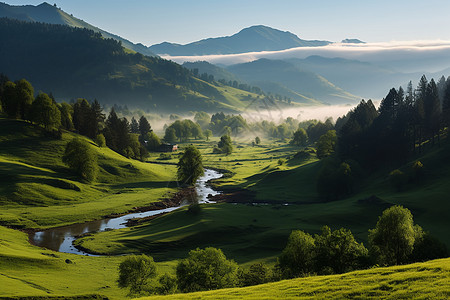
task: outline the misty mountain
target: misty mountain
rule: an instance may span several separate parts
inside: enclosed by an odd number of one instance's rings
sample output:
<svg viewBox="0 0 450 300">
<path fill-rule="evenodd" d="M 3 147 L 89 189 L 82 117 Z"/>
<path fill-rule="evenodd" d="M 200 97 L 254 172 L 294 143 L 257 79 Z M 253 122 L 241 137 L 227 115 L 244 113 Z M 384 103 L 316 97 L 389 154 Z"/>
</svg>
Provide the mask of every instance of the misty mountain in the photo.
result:
<svg viewBox="0 0 450 300">
<path fill-rule="evenodd" d="M 282 84 L 277 82 L 267 81 L 256 81 L 252 84 L 260 88 L 263 87 L 262 89 L 265 93 L 269 93 L 273 95 L 279 95 L 284 98 L 285 97 L 289 98 L 295 102 L 311 105 L 311 104 L 315 104 L 319 105 L 320 101 L 303 95 L 290 89 Z M 198 74 L 206 73 L 214 76 L 215 80 L 236 81 L 240 83 L 250 84 L 247 81 L 240 78 L 226 69 L 226 66 L 221 67 L 210 63 L 205 61 L 200 61 L 196 62 L 186 62 L 182 65 L 194 72 L 198 72 Z"/>
<path fill-rule="evenodd" d="M 292 58 L 284 60 L 302 69 L 316 73 L 326 78 L 340 87 L 349 92 L 360 96 L 366 98 L 380 99 L 385 96 L 387 90 L 393 87 L 397 88 L 401 85 L 405 85 L 410 80 L 420 78 L 422 73 L 406 73 L 400 72 L 371 63 L 341 58 L 328 58 L 320 56 L 310 56 L 305 59 Z"/>
<path fill-rule="evenodd" d="M 308 99 L 316 99 L 324 103 L 334 104 L 355 103 L 360 100 L 360 98 L 347 92 L 316 73 L 303 69 L 287 61 L 263 59 L 260 59 L 252 62 L 233 65 L 226 68 L 231 72 L 240 78 L 246 81 L 250 84 L 258 86 L 267 92 L 276 85 L 280 88 L 288 89 L 295 93 L 299 94 Z M 292 98 L 292 100 L 302 102 L 297 98 Z"/>
<path fill-rule="evenodd" d="M 200 55 L 223 54 L 231 54 L 251 52 L 270 51 L 282 50 L 297 47 L 310 47 L 323 46 L 332 43 L 328 41 L 308 40 L 303 40 L 294 34 L 287 31 L 282 31 L 261 25 L 257 25 L 243 29 L 239 32 L 231 36 L 205 39 L 184 45 L 166 42 L 151 46 L 149 50 L 161 55 L 165 54 L 173 56 L 187 56 Z"/>
<path fill-rule="evenodd" d="M 105 31 L 77 18 L 72 15 L 65 12 L 55 6 L 45 2 L 36 6 L 31 5 L 17 6 L 9 5 L 5 3 L 0 3 L 0 18 L 7 18 L 30 22 L 37 22 L 53 24 L 66 25 L 78 28 L 85 28 L 101 33 L 103 37 L 113 39 L 121 42 L 124 47 L 148 56 L 155 56 L 155 54 L 149 50 L 149 48 L 141 44 L 135 44 L 121 37 Z"/>
<path fill-rule="evenodd" d="M 213 75 L 216 80 L 223 79 L 227 81 L 237 81 L 239 82 L 243 80 L 241 80 L 235 75 L 224 68 L 210 63 L 205 61 L 200 61 L 196 62 L 186 62 L 182 64 L 182 66 L 194 72 L 197 68 L 198 74 L 206 73 L 209 75 Z"/>
<path fill-rule="evenodd" d="M 29 22 L 0 18 L 0 34 L 2 42 L 0 49 L 0 73 L 7 75 L 12 81 L 24 78 L 30 81 L 37 91 L 51 92 L 56 99 L 68 101 L 79 98 L 96 99 L 103 104 L 115 104 L 141 108 L 145 110 L 163 112 L 181 112 L 202 110 L 209 112 L 225 111 L 230 112 L 241 111 L 248 108 L 250 103 L 258 105 L 259 98 L 256 94 L 230 87 L 226 88 L 206 82 L 194 77 L 189 70 L 173 62 L 157 57 L 145 56 L 139 53 L 132 53 L 122 47 L 121 43 L 113 39 L 105 39 L 99 32 L 62 25 Z"/>
</svg>

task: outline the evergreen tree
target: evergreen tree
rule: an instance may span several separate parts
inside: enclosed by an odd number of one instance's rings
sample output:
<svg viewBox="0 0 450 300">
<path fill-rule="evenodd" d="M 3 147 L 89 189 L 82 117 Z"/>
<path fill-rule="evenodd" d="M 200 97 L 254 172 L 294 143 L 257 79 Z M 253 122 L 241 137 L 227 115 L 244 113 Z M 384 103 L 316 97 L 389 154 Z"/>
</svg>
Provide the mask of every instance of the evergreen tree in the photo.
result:
<svg viewBox="0 0 450 300">
<path fill-rule="evenodd" d="M 133 117 L 132 117 L 130 125 L 130 129 L 131 133 L 136 133 L 134 134 L 140 133 L 139 129 L 139 125 L 135 118 Z"/>
<path fill-rule="evenodd" d="M 151 127 L 149 122 L 148 121 L 145 116 L 141 116 L 139 120 L 139 131 L 142 136 L 143 136 L 149 132 L 151 131 Z"/>
</svg>

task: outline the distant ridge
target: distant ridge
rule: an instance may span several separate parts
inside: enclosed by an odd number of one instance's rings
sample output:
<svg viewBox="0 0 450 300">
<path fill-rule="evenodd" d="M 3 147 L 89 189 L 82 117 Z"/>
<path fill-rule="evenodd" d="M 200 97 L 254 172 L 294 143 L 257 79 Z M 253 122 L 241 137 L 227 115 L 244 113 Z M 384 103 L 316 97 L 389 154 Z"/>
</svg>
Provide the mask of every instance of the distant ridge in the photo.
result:
<svg viewBox="0 0 450 300">
<path fill-rule="evenodd" d="M 349 43 L 360 44 L 364 44 L 367 43 L 358 39 L 345 39 L 340 42 L 342 43 Z"/>
<path fill-rule="evenodd" d="M 121 42 L 124 47 L 148 56 L 156 56 L 149 48 L 139 43 L 135 44 L 119 36 L 105 31 L 73 16 L 63 11 L 59 8 L 46 2 L 36 6 L 31 5 L 17 6 L 8 5 L 8 4 L 0 2 L 0 18 L 7 18 L 30 22 L 37 22 L 62 25 L 66 25 L 74 27 L 89 29 L 102 34 L 103 37 L 107 38 L 111 38 Z"/>
<path fill-rule="evenodd" d="M 153 52 L 159 54 L 165 54 L 173 56 L 187 56 L 202 55 L 225 54 L 233 54 L 251 52 L 283 50 L 296 47 L 309 47 L 324 46 L 332 43 L 328 41 L 310 40 L 303 40 L 291 32 L 278 30 L 264 25 L 257 25 L 243 29 L 239 32 L 231 36 L 205 39 L 184 45 L 165 42 L 151 46 L 149 49 Z"/>
</svg>

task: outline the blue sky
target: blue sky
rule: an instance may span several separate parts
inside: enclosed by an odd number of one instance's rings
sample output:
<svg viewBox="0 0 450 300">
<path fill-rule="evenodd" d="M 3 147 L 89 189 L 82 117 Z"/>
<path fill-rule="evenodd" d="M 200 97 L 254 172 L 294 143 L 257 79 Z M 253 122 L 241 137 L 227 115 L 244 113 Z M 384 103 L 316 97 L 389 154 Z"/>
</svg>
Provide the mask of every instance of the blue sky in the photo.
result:
<svg viewBox="0 0 450 300">
<path fill-rule="evenodd" d="M 339 41 L 345 38 L 357 38 L 370 42 L 436 39 L 450 40 L 450 1 L 446 0 L 298 0 L 149 0 L 60 0 L 54 2 L 65 11 L 98 27 L 133 41 L 149 45 L 166 41 L 184 44 L 204 38 L 231 35 L 248 26 L 261 24 L 297 34 L 300 38 Z M 44 1 L 0 0 L 12 5 L 39 4 Z"/>
</svg>

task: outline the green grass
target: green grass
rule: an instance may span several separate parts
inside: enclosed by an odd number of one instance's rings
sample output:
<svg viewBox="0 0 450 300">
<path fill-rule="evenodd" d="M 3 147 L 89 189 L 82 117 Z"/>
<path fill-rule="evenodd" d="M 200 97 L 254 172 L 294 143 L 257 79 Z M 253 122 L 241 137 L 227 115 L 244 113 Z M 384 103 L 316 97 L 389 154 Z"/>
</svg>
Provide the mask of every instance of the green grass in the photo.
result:
<svg viewBox="0 0 450 300">
<path fill-rule="evenodd" d="M 27 234 L 0 226 L 0 297 L 25 296 L 44 296 L 61 295 L 66 296 L 96 294 L 104 295 L 112 299 L 126 299 L 126 291 L 118 288 L 116 282 L 118 275 L 118 266 L 123 257 L 90 257 L 56 252 L 29 245 Z M 167 272 L 173 272 L 175 262 L 158 263 L 158 271 L 162 273 Z M 70 259 L 70 263 L 65 262 Z"/>
<path fill-rule="evenodd" d="M 64 132 L 61 140 L 46 136 L 40 128 L 25 122 L 0 118 L 0 204 L 3 208 L 0 212 L 0 224 L 31 228 L 45 228 L 100 218 L 111 213 L 124 212 L 136 206 L 144 206 L 167 197 L 176 190 L 175 175 L 175 166 L 150 164 L 128 159 L 107 148 L 97 147 L 92 141 L 88 140 L 98 157 L 99 171 L 97 181 L 91 184 L 80 180 L 62 161 L 65 146 L 76 134 Z"/>
<path fill-rule="evenodd" d="M 294 279 L 243 288 L 235 288 L 185 294 L 178 294 L 166 296 L 158 296 L 139 298 L 143 300 L 172 299 L 448 299 L 450 295 L 450 259 L 441 259 L 422 263 L 384 268 L 377 268 L 338 275 L 318 276 Z"/>
</svg>

